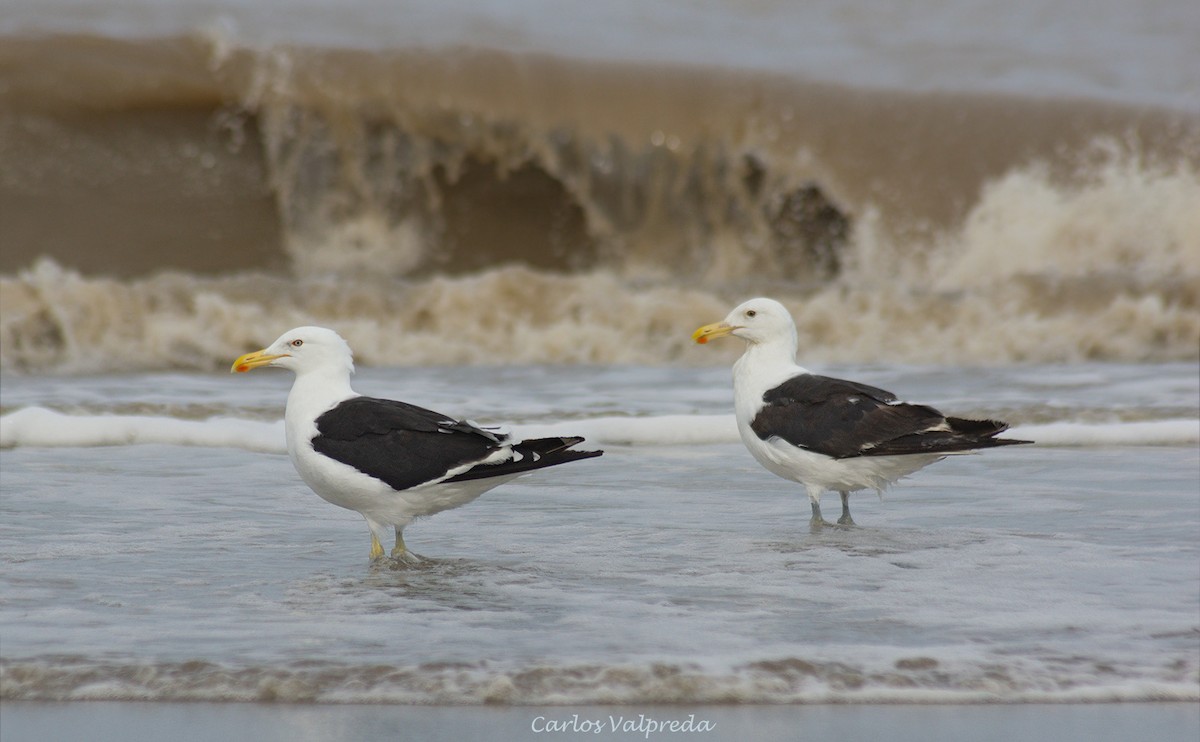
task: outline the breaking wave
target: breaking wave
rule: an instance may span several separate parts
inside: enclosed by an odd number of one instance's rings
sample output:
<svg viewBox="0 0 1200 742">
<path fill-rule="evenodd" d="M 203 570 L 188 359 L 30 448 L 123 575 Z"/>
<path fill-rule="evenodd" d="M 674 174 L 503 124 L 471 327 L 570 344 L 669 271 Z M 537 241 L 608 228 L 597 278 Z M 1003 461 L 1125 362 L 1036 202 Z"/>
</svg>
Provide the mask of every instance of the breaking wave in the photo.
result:
<svg viewBox="0 0 1200 742">
<path fill-rule="evenodd" d="M 0 228 L 0 369 L 10 373 L 79 373 L 158 369 L 215 369 L 293 326 L 312 323 L 337 327 L 368 365 L 548 363 L 710 364 L 728 362 L 728 354 L 695 352 L 687 334 L 750 295 L 774 295 L 795 313 L 806 360 L 976 363 L 1195 359 L 1200 326 L 1200 126 L 1190 114 L 1085 102 L 863 90 L 760 73 L 568 60 L 483 50 L 373 52 L 302 47 L 245 48 L 216 32 L 142 43 L 85 37 L 10 40 L 0 51 L 10 75 L 5 136 L 0 138 L 6 218 Z"/>
</svg>

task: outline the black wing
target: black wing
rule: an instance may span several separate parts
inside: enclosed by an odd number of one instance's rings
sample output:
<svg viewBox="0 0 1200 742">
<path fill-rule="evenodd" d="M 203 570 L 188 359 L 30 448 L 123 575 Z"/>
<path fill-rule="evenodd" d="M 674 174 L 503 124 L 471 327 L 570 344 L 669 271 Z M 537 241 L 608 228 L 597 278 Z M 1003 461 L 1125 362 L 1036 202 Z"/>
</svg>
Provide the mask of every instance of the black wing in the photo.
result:
<svg viewBox="0 0 1200 742">
<path fill-rule="evenodd" d="M 453 469 L 483 460 L 500 447 L 510 443 L 509 438 L 429 410 L 399 401 L 365 397 L 357 397 L 341 403 L 316 419 L 318 434 L 311 440 L 315 450 L 383 481 L 398 491 L 441 478 Z M 526 440 L 511 444 L 518 455 L 511 460 L 475 466 L 446 480 L 454 482 L 510 475 L 602 455 L 601 451 L 566 450 L 584 440 L 580 436 Z"/>
<path fill-rule="evenodd" d="M 835 458 L 926 453 L 946 453 L 1025 442 L 992 437 L 1008 428 L 1006 423 L 990 420 L 978 421 L 947 417 L 930 406 L 896 402 L 895 394 L 856 382 L 803 373 L 766 392 L 763 398 L 764 405 L 750 425 L 761 439 L 778 437 L 794 445 Z"/>
<path fill-rule="evenodd" d="M 379 479 L 398 490 L 407 489 L 442 477 L 452 469 L 481 460 L 507 442 L 507 436 L 499 435 L 427 409 L 397 401 L 366 397 L 355 397 L 337 405 L 316 419 L 318 433 L 311 441 L 316 451 Z"/>
</svg>

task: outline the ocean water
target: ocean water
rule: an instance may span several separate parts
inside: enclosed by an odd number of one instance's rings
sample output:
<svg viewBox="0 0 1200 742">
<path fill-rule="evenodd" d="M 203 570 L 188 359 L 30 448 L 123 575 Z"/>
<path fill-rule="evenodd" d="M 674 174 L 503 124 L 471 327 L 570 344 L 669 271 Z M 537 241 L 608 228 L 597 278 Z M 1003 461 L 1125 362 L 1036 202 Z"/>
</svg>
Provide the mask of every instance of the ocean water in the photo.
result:
<svg viewBox="0 0 1200 742">
<path fill-rule="evenodd" d="M 607 450 L 603 458 L 533 474 L 407 529 L 408 546 L 431 560 L 415 568 L 367 562 L 368 534 L 359 515 L 333 508 L 304 488 L 282 451 L 280 412 L 290 379 L 284 374 L 111 376 L 6 380 L 5 403 L 18 406 L 3 418 L 0 621 L 3 630 L 3 696 L 9 700 L 108 700 L 483 704 L 1176 701 L 1200 698 L 1200 547 L 1194 537 L 1200 522 L 1200 392 L 1192 365 L 1099 365 L 989 369 L 842 367 L 832 369 L 965 414 L 996 414 L 1021 422 L 1013 433 L 1043 443 L 940 461 L 877 499 L 873 493 L 853 496 L 857 528 L 810 532 L 802 490 L 759 469 L 732 432 L 727 371 L 610 367 L 371 369 L 358 380 L 361 391 L 404 398 L 524 432 L 577 431 Z M 64 410 L 47 429 L 29 413 L 56 403 Z M 120 441 L 131 420 L 149 431 L 135 444 Z M 187 438 L 171 422 L 207 428 L 206 439 Z"/>
<path fill-rule="evenodd" d="M 369 365 L 541 364 L 724 365 L 731 350 L 696 359 L 683 332 L 750 296 L 771 295 L 792 308 L 810 361 L 964 364 L 1196 360 L 1200 325 L 1200 103 L 1190 71 L 1199 68 L 1200 11 L 1188 0 L 1128 4 L 992 2 L 840 3 L 603 3 L 552 9 L 535 0 L 474 4 L 358 2 L 350 7 L 256 1 L 148 0 L 108 3 L 10 2 L 0 37 L 0 368 L 9 373 L 85 373 L 224 368 L 230 348 L 247 348 L 300 323 L 336 326 Z"/>
<path fill-rule="evenodd" d="M 0 19 L 0 689 L 4 702 L 90 699 L 462 704 L 937 702 L 1196 701 L 1200 695 L 1200 460 L 1200 104 L 1192 70 L 1200 69 L 1196 2 L 864 2 L 450 3 L 357 1 L 348 5 L 247 0 L 9 0 Z M 584 434 L 606 457 L 522 478 L 466 507 L 411 526 L 409 544 L 432 561 L 414 570 L 367 564 L 363 522 L 308 493 L 281 454 L 286 377 L 229 377 L 231 359 L 302 323 L 336 327 L 356 350 L 359 389 L 514 428 L 519 434 Z M 862 380 L 961 415 L 998 416 L 1037 444 L 942 461 L 880 498 L 855 496 L 856 529 L 810 533 L 802 496 L 756 466 L 735 438 L 728 375 L 738 344 L 695 347 L 689 332 L 759 294 L 781 299 L 795 314 L 805 366 Z"/>
</svg>

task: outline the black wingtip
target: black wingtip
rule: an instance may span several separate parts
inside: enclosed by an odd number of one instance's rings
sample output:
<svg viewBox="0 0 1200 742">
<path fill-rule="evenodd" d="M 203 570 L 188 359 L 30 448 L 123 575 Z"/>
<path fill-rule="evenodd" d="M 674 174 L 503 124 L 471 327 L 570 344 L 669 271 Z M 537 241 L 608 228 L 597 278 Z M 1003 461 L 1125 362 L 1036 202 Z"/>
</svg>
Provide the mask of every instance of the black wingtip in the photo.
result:
<svg viewBox="0 0 1200 742">
<path fill-rule="evenodd" d="M 523 453 L 534 452 L 543 457 L 550 456 L 554 458 L 556 463 L 563 463 L 571 461 L 597 457 L 603 454 L 603 450 L 567 450 L 580 443 L 584 442 L 585 438 L 578 436 L 569 437 L 527 440 L 515 445 L 514 449 Z"/>
<path fill-rule="evenodd" d="M 985 419 L 980 420 L 954 417 L 947 417 L 946 422 L 953 432 L 964 436 L 982 438 L 989 438 L 1006 431 L 1009 427 L 1008 423 L 999 420 Z"/>
<path fill-rule="evenodd" d="M 568 453 L 573 455 L 578 459 L 593 458 L 603 455 L 604 450 L 573 450 Z M 580 436 L 574 436 L 561 439 L 566 443 L 561 450 L 569 448 L 585 441 L 585 438 Z"/>
<path fill-rule="evenodd" d="M 521 454 L 520 458 L 500 464 L 480 465 L 445 481 L 453 482 L 522 473 L 534 470 L 601 456 L 603 450 L 584 451 L 567 449 L 584 441 L 583 437 L 573 436 L 523 440 L 513 445 L 514 451 Z"/>
<path fill-rule="evenodd" d="M 965 437 L 975 439 L 981 448 L 1009 445 L 1030 444 L 1034 441 L 994 437 L 1008 430 L 1010 426 L 1007 422 L 992 419 L 976 420 L 962 418 L 948 417 L 947 421 L 952 431 Z"/>
<path fill-rule="evenodd" d="M 569 436 L 565 437 L 553 437 L 522 440 L 513 444 L 514 449 L 523 453 L 535 453 L 542 456 L 565 450 L 583 442 L 584 438 L 580 436 Z"/>
<path fill-rule="evenodd" d="M 1015 445 L 1024 444 L 1034 444 L 1036 441 L 1015 439 L 999 438 L 988 439 L 988 445 L 993 446 Z"/>
</svg>

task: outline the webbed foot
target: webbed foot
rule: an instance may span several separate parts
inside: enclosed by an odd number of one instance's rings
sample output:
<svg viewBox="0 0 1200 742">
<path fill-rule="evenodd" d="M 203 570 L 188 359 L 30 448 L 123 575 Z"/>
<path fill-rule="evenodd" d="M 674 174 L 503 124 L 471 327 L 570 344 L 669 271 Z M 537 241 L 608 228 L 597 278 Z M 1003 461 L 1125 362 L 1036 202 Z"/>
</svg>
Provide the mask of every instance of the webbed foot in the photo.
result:
<svg viewBox="0 0 1200 742">
<path fill-rule="evenodd" d="M 426 561 L 426 558 L 404 548 L 397 549 L 393 548 L 388 558 L 394 563 L 410 565 L 420 564 Z"/>
<path fill-rule="evenodd" d="M 396 532 L 395 544 L 390 554 L 390 559 L 396 564 L 414 565 L 425 561 L 425 558 L 413 552 L 408 550 L 403 539 L 401 529 L 397 529 Z"/>
</svg>

